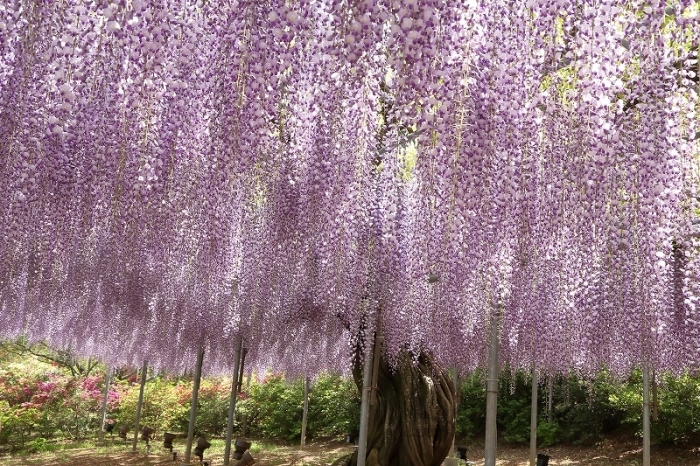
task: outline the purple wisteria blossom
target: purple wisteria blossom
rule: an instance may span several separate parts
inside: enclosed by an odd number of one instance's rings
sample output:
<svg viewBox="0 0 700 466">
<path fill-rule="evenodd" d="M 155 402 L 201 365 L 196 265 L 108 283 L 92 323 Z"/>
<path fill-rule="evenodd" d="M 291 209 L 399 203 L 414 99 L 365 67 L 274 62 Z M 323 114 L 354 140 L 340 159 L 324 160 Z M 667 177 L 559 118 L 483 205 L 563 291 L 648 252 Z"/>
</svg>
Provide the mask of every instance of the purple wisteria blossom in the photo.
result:
<svg viewBox="0 0 700 466">
<path fill-rule="evenodd" d="M 485 364 L 490 316 L 499 311 L 503 360 L 513 367 L 593 371 L 604 365 L 620 375 L 646 360 L 658 370 L 700 369 L 700 235 L 693 223 L 698 215 L 698 74 L 699 10 L 693 1 L 435 0 L 233 0 L 5 1 L 0 4 L 0 335 L 24 334 L 117 364 L 148 362 L 177 371 L 193 365 L 197 347 L 205 346 L 209 371 L 231 370 L 237 337 L 243 335 L 248 363 L 304 374 L 350 366 L 351 352 L 363 333 L 382 325 L 386 358 L 393 361 L 402 349 L 432 351 L 440 363 L 466 370 Z"/>
</svg>

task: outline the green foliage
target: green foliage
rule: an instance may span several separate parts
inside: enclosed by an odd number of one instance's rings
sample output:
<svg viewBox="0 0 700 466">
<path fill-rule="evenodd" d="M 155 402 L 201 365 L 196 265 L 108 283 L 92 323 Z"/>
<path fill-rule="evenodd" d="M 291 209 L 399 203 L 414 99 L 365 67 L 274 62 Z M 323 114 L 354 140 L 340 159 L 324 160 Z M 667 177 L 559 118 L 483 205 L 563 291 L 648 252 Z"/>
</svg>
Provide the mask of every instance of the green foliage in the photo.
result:
<svg viewBox="0 0 700 466">
<path fill-rule="evenodd" d="M 216 379 L 212 380 L 202 380 L 198 396 L 198 406 L 195 430 L 199 433 L 205 433 L 211 436 L 224 436 L 226 432 L 228 417 L 228 412 L 230 401 L 230 382 L 227 384 L 221 380 Z"/>
<path fill-rule="evenodd" d="M 614 388 L 609 395 L 608 399 L 610 406 L 616 409 L 620 412 L 620 423 L 626 426 L 634 432 L 641 433 L 643 402 L 641 372 L 637 371 L 628 378 L 625 384 L 622 384 Z"/>
<path fill-rule="evenodd" d="M 154 436 L 181 424 L 183 417 L 185 420 L 190 406 L 182 405 L 177 386 L 158 376 L 145 385 L 140 424 L 155 429 Z M 133 429 L 135 422 L 136 411 L 139 395 L 139 384 L 134 384 L 127 387 L 119 406 L 117 420 L 118 425 L 126 425 Z M 184 386 L 180 390 L 188 390 Z"/>
<path fill-rule="evenodd" d="M 250 431 L 269 438 L 282 438 L 290 440 L 300 437 L 303 405 L 303 381 L 298 381 L 288 384 L 281 375 L 270 375 L 261 383 L 252 383 L 247 398 L 238 404 L 242 414 L 247 415 Z"/>
<path fill-rule="evenodd" d="M 457 423 L 456 428 L 457 434 L 464 437 L 473 438 L 483 434 L 485 427 L 486 399 L 485 384 L 485 379 L 482 371 L 477 371 L 460 379 L 460 399 L 457 408 Z"/>
<path fill-rule="evenodd" d="M 356 385 L 352 380 L 343 378 L 337 375 L 323 375 L 314 381 L 309 394 L 309 407 L 307 431 L 307 438 L 323 437 L 328 438 L 343 438 L 349 433 L 359 433 L 360 397 Z"/>
<path fill-rule="evenodd" d="M 0 435 L 0 442 L 8 444 L 12 447 L 24 446 L 26 437 L 37 434 L 44 438 L 50 438 L 59 430 L 68 438 L 83 438 L 95 428 L 99 407 L 95 400 L 96 395 L 101 398 L 101 388 L 97 389 L 94 377 L 77 378 L 63 374 L 53 366 L 33 360 L 29 365 L 16 362 L 9 363 L 0 369 L 0 398 L 4 400 L 2 407 L 4 428 Z"/>
<path fill-rule="evenodd" d="M 700 381 L 697 376 L 692 378 L 688 373 L 677 378 L 670 376 L 663 377 L 658 399 L 658 419 L 652 423 L 652 435 L 655 440 L 664 443 L 687 443 L 692 441 L 700 431 Z"/>
<path fill-rule="evenodd" d="M 0 421 L 2 424 L 2 429 L 0 432 L 0 443 L 9 444 L 11 448 L 24 447 L 36 424 L 40 417 L 40 412 L 35 408 L 31 407 L 11 406 L 5 401 L 0 401 Z"/>
<path fill-rule="evenodd" d="M 590 444 L 599 440 L 603 434 L 618 428 L 623 414 L 618 407 L 610 402 L 611 395 L 615 393 L 616 385 L 607 373 L 601 372 L 596 379 L 589 381 L 573 375 L 565 378 L 561 377 L 556 380 L 554 386 L 554 394 L 553 421 L 559 425 L 559 442 L 578 444 Z"/>
<path fill-rule="evenodd" d="M 36 453 L 43 452 L 47 450 L 47 446 L 46 439 L 42 437 L 38 437 L 33 440 L 28 448 L 28 451 L 32 453 Z"/>
<path fill-rule="evenodd" d="M 558 442 L 560 438 L 559 426 L 556 422 L 540 421 L 537 427 L 537 442 L 539 446 L 544 447 L 552 446 Z"/>
<path fill-rule="evenodd" d="M 75 375 L 68 367 L 43 362 L 34 355 L 11 353 L 0 341 L 0 448 L 30 452 L 48 451 L 58 445 L 52 438 L 61 437 L 73 440 L 89 438 L 97 433 L 104 386 L 104 373 L 98 368 L 94 376 Z M 573 375 L 553 379 L 553 408 L 550 418 L 546 410 L 548 380 L 541 380 L 538 392 L 538 445 L 545 446 L 566 443 L 571 444 L 594 443 L 612 431 L 626 432 L 641 436 L 642 412 L 642 378 L 640 370 L 633 372 L 627 380 L 619 381 L 603 371 L 591 380 Z M 262 381 L 254 381 L 249 390 L 241 394 L 237 407 L 237 421 L 247 414 L 250 434 L 273 439 L 299 440 L 301 430 L 303 399 L 303 380 L 290 382 L 278 375 L 270 375 Z M 684 374 L 680 376 L 665 375 L 658 377 L 657 419 L 652 420 L 652 440 L 657 443 L 678 444 L 698 441 L 700 430 L 700 375 Z M 307 438 L 339 438 L 358 431 L 360 396 L 353 381 L 336 375 L 322 375 L 313 381 L 310 389 Z M 146 384 L 141 424 L 154 428 L 158 435 L 167 430 L 183 432 L 187 430 L 191 399 L 192 381 L 153 374 Z M 499 432 L 503 440 L 514 443 L 528 443 L 530 426 L 531 378 L 528 373 L 504 371 L 499 378 L 498 418 Z M 485 375 L 481 370 L 462 377 L 460 384 L 460 402 L 457 408 L 457 432 L 459 436 L 481 440 L 484 432 L 486 406 Z M 196 433 L 212 438 L 224 435 L 227 423 L 230 389 L 230 379 L 203 379 L 200 387 Z M 114 380 L 109 397 L 108 418 L 133 428 L 139 391 L 138 376 L 124 380 Z"/>
<path fill-rule="evenodd" d="M 594 443 L 613 431 L 630 433 L 642 437 L 642 371 L 635 371 L 625 381 L 614 380 L 606 371 L 602 371 L 592 380 L 573 375 L 556 377 L 553 383 L 553 408 L 550 421 L 546 411 L 547 385 L 543 380 L 538 391 L 538 444 L 543 447 L 558 444 L 589 444 Z M 700 431 L 700 376 L 685 374 L 680 376 L 665 375 L 659 378 L 657 408 L 659 418 L 651 422 L 652 442 L 674 444 L 696 442 Z M 499 379 L 498 419 L 499 433 L 507 442 L 524 443 L 529 442 L 531 394 L 531 379 L 528 374 L 503 372 Z M 485 377 L 480 371 L 461 379 L 461 401 L 457 409 L 457 434 L 470 439 L 483 436 L 485 420 Z"/>
<path fill-rule="evenodd" d="M 301 379 L 290 383 L 278 375 L 270 375 L 261 382 L 254 382 L 243 400 L 236 405 L 241 415 L 247 415 L 249 428 L 252 433 L 265 437 L 293 440 L 300 439 L 303 410 L 303 401 L 304 383 Z M 335 375 L 321 375 L 311 386 L 309 394 L 309 409 L 307 429 L 307 438 L 329 437 L 338 438 L 359 430 L 359 394 L 353 382 Z"/>
<path fill-rule="evenodd" d="M 678 377 L 667 375 L 659 378 L 658 398 L 656 402 L 658 418 L 651 421 L 651 430 L 652 440 L 666 444 L 679 444 L 692 442 L 700 431 L 700 379 L 696 376 L 692 376 L 686 373 Z M 621 384 L 610 398 L 611 403 L 624 413 L 622 423 L 631 431 L 640 436 L 642 431 L 642 410 L 643 406 L 642 391 L 642 373 L 636 370 L 625 384 Z M 653 398 L 649 400 L 653 410 L 654 402 Z"/>
<path fill-rule="evenodd" d="M 601 373 L 597 379 L 591 382 L 578 377 L 558 377 L 554 384 L 554 403 L 551 421 L 547 422 L 545 383 L 541 384 L 538 390 L 538 445 L 548 446 L 560 443 L 578 444 L 595 442 L 603 434 L 620 426 L 621 410 L 609 402 L 609 398 L 616 388 L 605 373 Z M 504 371 L 499 378 L 499 387 L 497 419 L 499 431 L 505 441 L 516 443 L 528 443 L 530 436 L 531 387 L 531 375 L 521 372 Z M 485 388 L 485 376 L 481 371 L 462 378 L 461 383 L 461 400 L 457 410 L 457 435 L 469 438 L 475 438 L 483 435 L 485 427 L 486 397 Z"/>
<path fill-rule="evenodd" d="M 499 381 L 498 414 L 498 419 L 499 429 L 502 433 L 504 439 L 509 442 L 518 443 L 524 443 L 529 441 L 530 435 L 531 387 L 531 378 L 526 376 L 521 372 L 517 372 L 514 376 L 508 377 L 502 376 Z"/>
<path fill-rule="evenodd" d="M 98 428 L 104 389 L 104 374 L 96 376 L 84 377 L 52 377 L 37 388 L 42 393 L 34 396 L 33 401 L 41 407 L 42 418 L 40 423 L 43 436 L 49 437 L 53 435 L 52 426 L 59 428 L 67 438 L 76 439 L 85 439 Z"/>
</svg>

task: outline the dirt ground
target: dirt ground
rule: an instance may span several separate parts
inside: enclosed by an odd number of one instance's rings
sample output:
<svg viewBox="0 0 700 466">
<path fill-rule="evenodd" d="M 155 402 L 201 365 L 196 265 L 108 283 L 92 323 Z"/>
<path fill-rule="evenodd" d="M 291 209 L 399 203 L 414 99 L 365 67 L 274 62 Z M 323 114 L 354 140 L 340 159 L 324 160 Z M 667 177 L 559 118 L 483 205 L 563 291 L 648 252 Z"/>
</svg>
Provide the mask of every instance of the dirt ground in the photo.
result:
<svg viewBox="0 0 700 466">
<path fill-rule="evenodd" d="M 174 463 L 170 453 L 154 445 L 149 455 L 143 447 L 135 454 L 122 444 L 117 444 L 106 447 L 71 449 L 22 457 L 6 457 L 0 459 L 1 464 L 11 466 L 45 465 L 50 466 L 120 466 L 179 465 L 182 459 L 182 452 L 178 456 L 178 461 Z M 602 442 L 594 447 L 551 447 L 541 451 L 551 456 L 549 463 L 552 466 L 568 465 L 621 466 L 639 466 L 642 462 L 641 444 L 633 440 L 629 442 Z M 312 443 L 302 450 L 297 446 L 281 445 L 262 441 L 257 448 L 253 447 L 252 451 L 257 465 L 282 466 L 318 466 L 331 464 L 334 460 L 351 452 L 353 447 L 345 444 L 332 442 Z M 700 466 L 700 449 L 687 449 L 652 447 L 651 464 L 655 466 Z M 528 451 L 527 447 L 517 447 L 499 446 L 497 465 L 502 466 L 527 466 Z M 205 459 L 212 466 L 220 466 L 224 463 L 221 445 L 217 445 Z M 483 451 L 478 445 L 469 448 L 468 456 L 478 466 L 483 466 Z M 193 457 L 192 464 L 199 464 L 199 460 Z"/>
<path fill-rule="evenodd" d="M 140 443 L 137 453 L 132 453 L 130 443 L 127 447 L 119 441 L 104 447 L 66 449 L 49 453 L 42 453 L 22 457 L 10 456 L 0 458 L 0 463 L 4 466 L 28 466 L 32 465 L 59 466 L 116 466 L 179 465 L 184 459 L 185 445 L 176 445 L 177 461 L 173 461 L 173 454 L 160 447 L 159 442 L 154 442 L 148 455 L 145 447 Z M 256 460 L 256 465 L 282 466 L 323 465 L 330 464 L 336 459 L 352 452 L 353 448 L 347 444 L 335 442 L 322 442 L 310 444 L 301 451 L 298 446 L 279 445 L 266 441 L 258 442 L 254 439 L 250 439 L 253 443 L 251 450 L 252 455 Z M 206 452 L 204 460 L 211 466 L 223 466 L 223 441 L 214 440 L 211 449 Z M 200 465 L 199 459 L 192 455 L 191 460 L 192 465 Z M 236 460 L 232 460 L 229 464 L 234 465 Z"/>
</svg>

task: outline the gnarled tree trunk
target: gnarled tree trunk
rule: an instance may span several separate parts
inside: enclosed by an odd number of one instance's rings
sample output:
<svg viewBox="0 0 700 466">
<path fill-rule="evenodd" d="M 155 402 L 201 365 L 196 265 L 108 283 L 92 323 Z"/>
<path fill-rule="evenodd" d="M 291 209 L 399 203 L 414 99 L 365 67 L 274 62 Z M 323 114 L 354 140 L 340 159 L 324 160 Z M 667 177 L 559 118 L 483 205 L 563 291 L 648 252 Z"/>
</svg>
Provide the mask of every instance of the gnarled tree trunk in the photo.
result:
<svg viewBox="0 0 700 466">
<path fill-rule="evenodd" d="M 370 407 L 370 415 L 366 466 L 439 466 L 449 454 L 455 431 L 455 396 L 453 384 L 447 370 L 439 366 L 429 354 L 421 353 L 416 365 L 409 354 L 403 354 L 394 373 L 384 359 L 380 360 L 377 388 L 377 404 Z M 362 375 L 361 365 L 356 361 L 353 373 L 355 382 L 362 391 Z M 357 465 L 357 450 L 351 457 L 341 463 L 350 466 Z"/>
</svg>

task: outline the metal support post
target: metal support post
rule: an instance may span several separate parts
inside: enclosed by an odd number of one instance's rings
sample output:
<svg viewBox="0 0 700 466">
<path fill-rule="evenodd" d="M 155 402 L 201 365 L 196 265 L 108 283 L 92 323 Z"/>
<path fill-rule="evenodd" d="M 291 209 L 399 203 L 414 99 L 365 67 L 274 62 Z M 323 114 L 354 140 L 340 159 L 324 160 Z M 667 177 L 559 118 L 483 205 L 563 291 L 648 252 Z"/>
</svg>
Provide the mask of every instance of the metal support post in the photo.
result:
<svg viewBox="0 0 700 466">
<path fill-rule="evenodd" d="M 106 417 L 107 406 L 111 374 L 111 371 L 109 367 L 107 367 L 105 377 L 105 384 L 103 400 L 101 414 L 101 419 L 97 445 L 101 446 L 105 445 L 104 436 L 104 432 Z"/>
<path fill-rule="evenodd" d="M 232 439 L 235 410 L 236 401 L 238 396 L 238 383 L 241 358 L 242 337 L 239 337 L 234 356 L 234 370 L 232 378 L 231 391 L 228 416 L 226 439 L 224 457 L 224 466 L 228 466 L 230 459 L 231 443 Z"/>
<path fill-rule="evenodd" d="M 357 466 L 365 466 L 367 453 L 367 446 L 369 423 L 370 394 L 371 390 L 372 372 L 372 363 L 373 343 L 371 339 L 367 338 L 364 354 L 365 358 L 363 366 L 363 385 L 361 402 L 360 425 Z"/>
<path fill-rule="evenodd" d="M 538 389 L 537 376 L 534 362 L 533 361 L 532 380 L 531 407 L 531 418 L 530 441 L 530 466 L 536 466 L 537 446 L 537 393 Z"/>
<path fill-rule="evenodd" d="M 303 412 L 302 420 L 301 441 L 301 447 L 304 448 L 306 441 L 306 432 L 308 416 L 308 401 L 310 380 L 308 376 L 305 379 L 304 389 Z"/>
<path fill-rule="evenodd" d="M 243 438 L 244 437 L 245 437 L 247 433 L 247 416 L 245 413 L 243 416 L 241 428 Z M 246 377 L 246 394 L 249 390 L 251 382 L 252 372 L 252 371 L 249 371 Z"/>
<path fill-rule="evenodd" d="M 201 376 L 201 371 L 204 353 L 204 349 L 200 348 L 198 351 L 194 379 L 193 384 L 192 405 L 191 405 L 189 422 L 187 443 L 184 461 L 181 465 L 189 465 L 190 463 L 192 447 L 193 442 L 196 416 L 198 398 L 198 394 Z"/>
<path fill-rule="evenodd" d="M 650 420 L 649 397 L 649 368 L 646 362 L 643 369 L 643 466 L 650 466 Z"/>
<path fill-rule="evenodd" d="M 138 435 L 140 424 L 141 416 L 144 394 L 145 386 L 147 375 L 147 362 L 148 361 L 144 360 L 141 372 L 141 376 L 139 396 L 138 400 L 136 416 L 135 424 L 134 437 L 132 447 L 132 452 L 135 453 L 137 452 Z"/>
<path fill-rule="evenodd" d="M 491 317 L 491 337 L 489 357 L 489 368 L 487 382 L 486 424 L 485 445 L 485 466 L 496 466 L 497 438 L 497 427 L 496 420 L 497 408 L 499 356 L 499 330 L 498 332 L 499 318 L 498 311 L 494 310 Z"/>
</svg>

